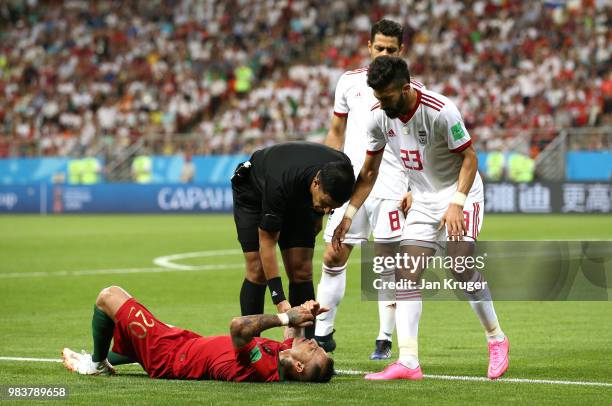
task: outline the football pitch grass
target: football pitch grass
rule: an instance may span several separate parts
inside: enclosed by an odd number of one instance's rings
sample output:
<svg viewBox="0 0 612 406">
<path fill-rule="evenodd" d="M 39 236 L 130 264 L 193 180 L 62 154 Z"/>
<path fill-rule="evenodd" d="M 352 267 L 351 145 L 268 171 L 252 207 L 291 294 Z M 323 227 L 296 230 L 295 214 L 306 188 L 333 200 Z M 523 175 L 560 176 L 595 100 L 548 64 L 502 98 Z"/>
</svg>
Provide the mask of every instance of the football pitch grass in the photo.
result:
<svg viewBox="0 0 612 406">
<path fill-rule="evenodd" d="M 478 320 L 466 302 L 425 302 L 420 329 L 420 357 L 424 373 L 429 377 L 422 381 L 367 382 L 362 373 L 381 370 L 387 363 L 368 360 L 378 329 L 377 304 L 361 301 L 358 256 L 354 254 L 348 271 L 346 296 L 338 311 L 335 336 L 338 346 L 334 356 L 337 370 L 343 371 L 328 384 L 303 384 L 290 382 L 274 384 L 150 380 L 138 365 L 118 366 L 119 375 L 112 377 L 86 377 L 67 372 L 61 363 L 0 360 L 0 385 L 26 386 L 63 385 L 69 387 L 69 402 L 86 404 L 181 403 L 230 404 L 242 403 L 273 404 L 479 404 L 529 403 L 542 404 L 612 404 L 612 304 L 608 302 L 496 302 L 500 324 L 511 340 L 509 380 L 492 382 L 464 377 L 486 377 L 487 358 L 486 341 Z M 243 276 L 242 258 L 230 215 L 172 216 L 107 216 L 0 216 L 0 306 L 0 357 L 58 359 L 62 347 L 91 351 L 91 315 L 95 298 L 100 289 L 113 284 L 124 287 L 163 321 L 207 335 L 227 334 L 230 318 L 239 314 L 238 294 Z M 612 240 L 612 216 L 490 216 L 485 217 L 482 240 L 592 240 Z M 321 241 L 315 254 L 315 285 L 320 277 Z M 563 384 L 567 381 L 608 383 L 604 385 Z M 279 340 L 280 328 L 263 334 Z M 271 304 L 267 303 L 267 312 L 275 312 Z M 537 380 L 553 380 L 545 384 Z"/>
</svg>

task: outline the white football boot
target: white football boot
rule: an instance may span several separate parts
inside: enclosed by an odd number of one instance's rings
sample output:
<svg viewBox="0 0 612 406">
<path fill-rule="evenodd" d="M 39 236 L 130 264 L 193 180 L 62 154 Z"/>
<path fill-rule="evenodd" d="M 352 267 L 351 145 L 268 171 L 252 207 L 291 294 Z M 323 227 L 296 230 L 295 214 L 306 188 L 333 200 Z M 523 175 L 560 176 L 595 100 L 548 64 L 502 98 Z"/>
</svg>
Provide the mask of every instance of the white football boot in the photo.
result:
<svg viewBox="0 0 612 406">
<path fill-rule="evenodd" d="M 68 370 L 84 375 L 113 375 L 117 373 L 110 363 L 106 359 L 100 362 L 93 362 L 91 354 L 89 354 L 84 351 L 80 354 L 68 348 L 64 348 L 62 352 L 63 363 Z"/>
</svg>

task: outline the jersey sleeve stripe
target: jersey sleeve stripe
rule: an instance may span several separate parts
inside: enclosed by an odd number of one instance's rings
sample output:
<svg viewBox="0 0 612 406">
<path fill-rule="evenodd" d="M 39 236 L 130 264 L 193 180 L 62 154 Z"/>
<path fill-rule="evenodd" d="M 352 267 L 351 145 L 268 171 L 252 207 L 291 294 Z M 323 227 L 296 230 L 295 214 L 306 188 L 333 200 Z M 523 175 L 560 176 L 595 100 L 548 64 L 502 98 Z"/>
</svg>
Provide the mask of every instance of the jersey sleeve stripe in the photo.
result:
<svg viewBox="0 0 612 406">
<path fill-rule="evenodd" d="M 429 103 L 429 104 L 433 104 L 433 105 L 441 108 L 444 107 L 444 104 L 431 99 L 427 97 L 423 97 L 423 100 Z"/>
<path fill-rule="evenodd" d="M 476 218 L 476 226 L 474 232 L 474 240 L 475 238 L 475 241 L 479 234 L 480 222 L 480 204 L 478 201 L 476 204 L 477 209 Z"/>
<path fill-rule="evenodd" d="M 376 104 L 372 106 L 371 111 L 373 111 L 378 108 L 380 107 L 380 103 L 376 103 Z"/>
<path fill-rule="evenodd" d="M 476 225 L 477 219 L 476 221 L 478 214 L 477 210 L 478 210 L 476 201 L 473 204 L 472 223 L 472 238 L 476 239 L 476 235 L 477 223 Z"/>
<path fill-rule="evenodd" d="M 423 99 L 431 103 L 432 104 L 437 105 L 441 108 L 444 107 L 444 103 L 438 100 L 427 95 L 423 94 Z"/>
<path fill-rule="evenodd" d="M 347 117 L 348 115 L 348 113 L 343 113 L 334 111 L 333 114 L 338 117 Z"/>
<path fill-rule="evenodd" d="M 438 107 L 428 103 L 423 100 L 422 99 L 421 103 L 426 106 L 431 108 L 437 111 L 441 111 L 442 110 Z"/>
<path fill-rule="evenodd" d="M 397 292 L 396 295 L 396 299 L 401 301 L 406 300 L 406 301 L 412 299 L 419 299 L 421 298 L 421 294 L 403 295 L 401 293 Z"/>
<path fill-rule="evenodd" d="M 413 80 L 411 80 L 411 84 L 415 85 L 417 87 L 422 88 L 424 85 L 421 83 L 417 81 Z"/>
<path fill-rule="evenodd" d="M 346 75 L 352 75 L 364 72 L 368 70 L 368 68 L 360 68 L 355 70 L 346 72 Z"/>
<path fill-rule="evenodd" d="M 383 152 L 385 148 L 384 147 L 378 150 L 374 151 L 367 150 L 366 153 L 371 156 L 379 154 Z"/>
<path fill-rule="evenodd" d="M 424 98 L 431 102 L 431 103 L 439 105 L 441 107 L 442 107 L 446 104 L 445 103 L 437 99 L 436 98 L 426 94 L 423 94 L 423 98 Z"/>
<path fill-rule="evenodd" d="M 472 142 L 471 139 L 465 143 L 457 148 L 449 151 L 453 153 L 457 153 L 461 152 L 466 149 L 470 146 Z"/>
</svg>

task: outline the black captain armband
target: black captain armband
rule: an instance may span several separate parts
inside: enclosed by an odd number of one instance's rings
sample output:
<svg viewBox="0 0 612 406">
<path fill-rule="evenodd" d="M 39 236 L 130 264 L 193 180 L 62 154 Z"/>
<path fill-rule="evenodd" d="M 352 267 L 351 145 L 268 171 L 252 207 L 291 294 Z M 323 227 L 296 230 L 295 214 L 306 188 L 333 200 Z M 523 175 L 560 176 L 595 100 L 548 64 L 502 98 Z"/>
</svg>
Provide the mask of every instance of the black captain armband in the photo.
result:
<svg viewBox="0 0 612 406">
<path fill-rule="evenodd" d="M 281 277 L 279 276 L 268 280 L 267 284 L 269 288 L 271 295 L 273 303 L 276 305 L 286 299 L 283 289 Z"/>
</svg>

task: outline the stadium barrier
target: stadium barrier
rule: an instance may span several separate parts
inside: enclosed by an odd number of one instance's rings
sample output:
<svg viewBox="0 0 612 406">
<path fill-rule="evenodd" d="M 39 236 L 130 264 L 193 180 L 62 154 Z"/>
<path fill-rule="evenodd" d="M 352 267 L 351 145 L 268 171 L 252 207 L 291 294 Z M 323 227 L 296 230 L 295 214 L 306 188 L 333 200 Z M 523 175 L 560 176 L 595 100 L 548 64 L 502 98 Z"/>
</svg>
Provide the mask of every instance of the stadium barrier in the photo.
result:
<svg viewBox="0 0 612 406">
<path fill-rule="evenodd" d="M 571 151 L 566 153 L 566 179 L 572 181 L 582 181 L 597 180 L 608 181 L 612 180 L 612 151 Z"/>
<path fill-rule="evenodd" d="M 42 182 L 52 183 L 58 179 L 68 179 L 68 164 L 71 158 L 49 157 L 43 158 L 20 158 L 0 159 L 0 184 L 6 185 L 31 184 Z M 612 181 L 612 151 L 571 151 L 566 153 L 566 180 L 571 181 Z M 193 180 L 194 184 L 227 185 L 233 171 L 237 164 L 248 159 L 248 155 L 241 154 L 237 155 L 201 156 L 193 156 L 192 161 L 195 170 Z M 184 157 L 179 155 L 171 156 L 161 156 L 153 155 L 152 163 L 151 183 L 160 184 L 171 184 L 180 182 L 181 172 L 185 164 Z M 487 174 L 487 152 L 478 152 L 479 169 L 482 174 Z M 100 163 L 104 166 L 104 160 L 99 158 Z M 511 154 L 507 153 L 506 162 Z"/>
<path fill-rule="evenodd" d="M 0 185 L 0 213 L 187 213 L 216 213 L 231 212 L 233 205 L 231 188 L 228 183 L 224 185 L 212 184 L 100 184 L 89 186 L 73 186 L 43 183 L 27 185 Z M 612 183 L 540 182 L 525 184 L 516 184 L 508 182 L 493 183 L 488 181 L 485 186 L 485 211 L 489 213 L 610 213 L 612 205 Z"/>
<path fill-rule="evenodd" d="M 37 185 L 0 186 L 0 213 L 39 213 L 43 214 L 80 213 L 212 213 L 231 212 L 233 205 L 231 187 L 206 184 L 156 184 L 152 185 L 126 184 L 101 184 L 85 186 L 54 185 L 44 183 Z"/>
<path fill-rule="evenodd" d="M 582 182 L 538 182 L 530 183 L 486 182 L 485 187 L 485 212 L 492 213 L 609 213 L 612 205 L 612 183 Z"/>
<path fill-rule="evenodd" d="M 53 183 L 59 179 L 69 179 L 68 164 L 72 158 L 50 157 L 42 158 L 20 158 L 0 159 L 0 184 L 4 185 L 27 184 L 35 184 L 41 182 Z M 192 160 L 195 171 L 193 180 L 195 184 L 227 185 L 235 167 L 240 163 L 248 159 L 248 155 L 240 154 L 236 155 L 200 156 L 194 156 Z M 181 172 L 185 164 L 185 158 L 179 154 L 174 156 L 152 156 L 151 183 L 160 184 L 180 183 Z M 105 162 L 102 158 L 97 158 L 103 167 Z"/>
</svg>

